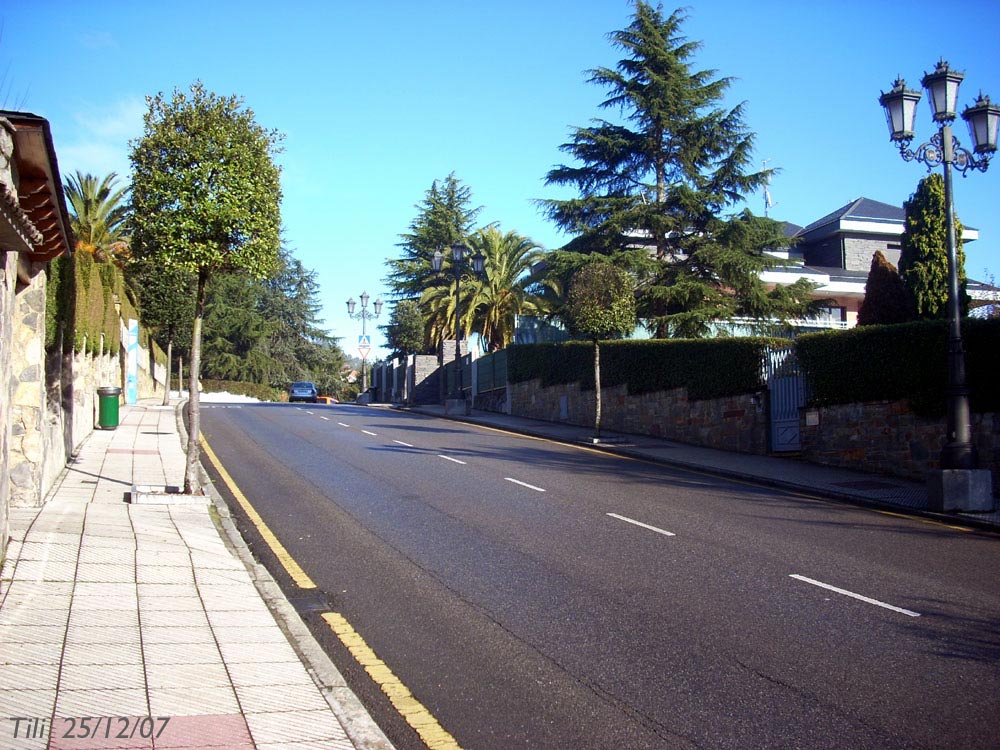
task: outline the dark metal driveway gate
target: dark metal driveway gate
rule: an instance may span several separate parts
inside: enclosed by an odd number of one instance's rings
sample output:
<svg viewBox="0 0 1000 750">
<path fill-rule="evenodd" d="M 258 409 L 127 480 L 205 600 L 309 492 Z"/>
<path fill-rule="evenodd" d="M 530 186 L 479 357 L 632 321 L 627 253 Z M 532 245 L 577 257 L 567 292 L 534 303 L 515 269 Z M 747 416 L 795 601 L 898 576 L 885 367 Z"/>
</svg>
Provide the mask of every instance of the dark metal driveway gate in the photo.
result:
<svg viewBox="0 0 1000 750">
<path fill-rule="evenodd" d="M 797 451 L 801 448 L 799 415 L 801 407 L 805 405 L 805 388 L 804 379 L 800 372 L 793 348 L 768 351 L 765 362 L 766 374 L 769 395 L 771 452 L 790 452 Z"/>
</svg>

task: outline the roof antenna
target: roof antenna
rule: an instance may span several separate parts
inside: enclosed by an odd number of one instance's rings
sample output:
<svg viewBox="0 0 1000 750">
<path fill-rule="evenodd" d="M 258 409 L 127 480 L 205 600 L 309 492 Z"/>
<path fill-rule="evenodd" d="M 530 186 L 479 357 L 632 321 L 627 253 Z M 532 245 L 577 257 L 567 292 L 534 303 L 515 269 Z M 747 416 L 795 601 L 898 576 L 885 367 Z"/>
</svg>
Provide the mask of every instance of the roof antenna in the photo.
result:
<svg viewBox="0 0 1000 750">
<path fill-rule="evenodd" d="M 777 204 L 772 201 L 771 195 L 769 190 L 770 180 L 770 174 L 766 174 L 765 179 L 763 192 L 764 194 L 764 214 L 765 218 L 769 217 L 769 209 L 772 208 Z M 764 159 L 762 162 L 763 171 L 767 171 L 767 163 L 772 159 Z"/>
</svg>

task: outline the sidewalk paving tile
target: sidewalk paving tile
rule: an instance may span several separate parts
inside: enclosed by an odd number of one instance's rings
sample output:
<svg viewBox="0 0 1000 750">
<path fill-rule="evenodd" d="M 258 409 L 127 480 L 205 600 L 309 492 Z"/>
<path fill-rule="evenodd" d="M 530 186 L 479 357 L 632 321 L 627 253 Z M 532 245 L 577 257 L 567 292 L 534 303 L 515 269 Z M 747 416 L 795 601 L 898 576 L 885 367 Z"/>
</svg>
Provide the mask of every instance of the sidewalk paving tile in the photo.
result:
<svg viewBox="0 0 1000 750">
<path fill-rule="evenodd" d="M 149 714 L 146 688 L 127 688 L 66 690 L 60 686 L 54 715 L 65 717 L 108 716 L 140 716 Z"/>
<path fill-rule="evenodd" d="M 92 432 L 68 464 L 41 508 L 10 508 L 7 556 L 0 571 L 0 717 L 51 717 L 46 737 L 18 738 L 15 750 L 112 750 L 128 748 L 250 750 L 355 749 L 323 694 L 271 612 L 245 563 L 234 553 L 216 523 L 209 503 L 182 505 L 130 504 L 126 498 L 135 485 L 166 486 L 183 477 L 186 457 L 182 449 L 175 408 L 148 404 L 123 407 L 119 428 Z M 79 717 L 115 718 L 133 728 L 129 736 L 108 736 L 88 737 L 80 732 Z M 164 719 L 163 732 L 154 740 L 147 731 L 152 720 Z M 372 722 L 363 733 L 379 733 Z"/>
<path fill-rule="evenodd" d="M 0 692 L 19 690 L 42 690 L 56 682 L 59 675 L 59 664 L 40 665 L 36 664 L 10 664 L 2 663 L 0 667 Z"/>
<path fill-rule="evenodd" d="M 346 734 L 329 710 L 305 711 L 270 713 L 252 713 L 245 716 L 254 741 L 260 743 L 272 743 L 284 741 L 340 741 L 346 739 Z"/>
<path fill-rule="evenodd" d="M 240 713 L 239 705 L 232 685 L 218 687 L 148 688 L 150 714 L 161 716 L 180 716 L 234 714 Z"/>
</svg>

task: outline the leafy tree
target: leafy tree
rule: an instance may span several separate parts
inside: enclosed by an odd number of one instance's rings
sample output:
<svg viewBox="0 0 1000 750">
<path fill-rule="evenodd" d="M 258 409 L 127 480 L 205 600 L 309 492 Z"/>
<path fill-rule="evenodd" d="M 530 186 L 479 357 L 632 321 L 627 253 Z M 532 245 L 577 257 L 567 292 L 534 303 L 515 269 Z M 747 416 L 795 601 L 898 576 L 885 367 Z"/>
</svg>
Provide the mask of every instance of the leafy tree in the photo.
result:
<svg viewBox="0 0 1000 750">
<path fill-rule="evenodd" d="M 404 357 L 411 353 L 420 352 L 426 350 L 425 341 L 424 321 L 418 301 L 407 299 L 395 302 L 388 324 L 379 327 L 385 334 L 388 346 L 392 351 L 392 356 L 399 357 Z"/>
<path fill-rule="evenodd" d="M 140 319 L 152 332 L 154 338 L 167 353 L 166 382 L 163 404 L 168 405 L 175 342 L 181 342 L 182 353 L 187 354 L 187 345 L 184 341 L 190 342 L 193 329 L 196 276 L 189 271 L 181 267 L 161 268 L 152 258 L 139 262 L 134 262 L 128 267 L 130 280 L 138 296 Z"/>
<path fill-rule="evenodd" d="M 385 280 L 392 295 L 399 299 L 419 300 L 424 319 L 424 336 L 427 349 L 436 349 L 454 325 L 448 326 L 447 300 L 450 276 L 447 270 L 450 259 L 448 248 L 455 242 L 464 241 L 472 230 L 475 219 L 481 209 L 471 207 L 471 189 L 452 174 L 441 181 L 435 180 L 425 194 L 424 201 L 416 206 L 418 213 L 410 225 L 409 232 L 400 235 L 401 258 L 388 260 L 389 273 Z M 446 254 L 446 273 L 433 272 L 431 258 L 438 249 Z M 440 299 L 432 304 L 424 301 L 429 292 Z"/>
<path fill-rule="evenodd" d="M 280 333 L 270 344 L 276 358 L 290 364 L 289 380 L 310 379 L 319 383 L 319 370 L 330 365 L 328 350 L 340 351 L 335 339 L 321 328 L 319 295 L 320 291 L 314 271 L 305 269 L 301 262 L 283 249 L 278 273 L 265 281 L 265 314 L 267 318 L 278 322 Z"/>
<path fill-rule="evenodd" d="M 483 278 L 473 280 L 468 308 L 473 329 L 480 334 L 488 351 L 499 351 L 513 341 L 516 315 L 544 315 L 552 310 L 544 292 L 553 290 L 554 281 L 546 278 L 538 267 L 545 255 L 541 248 L 529 239 L 513 231 L 505 232 L 491 225 L 474 233 L 469 239 L 472 252 L 480 252 L 485 257 Z"/>
<path fill-rule="evenodd" d="M 917 317 L 921 319 L 946 318 L 949 291 L 948 276 L 946 213 L 943 177 L 937 173 L 932 173 L 920 181 L 914 194 L 904 204 L 906 226 L 902 237 L 899 273 L 915 304 Z M 965 259 L 962 244 L 962 225 L 955 217 L 956 246 L 960 292 L 959 300 L 963 315 L 968 311 L 968 298 L 966 291 Z"/>
<path fill-rule="evenodd" d="M 319 291 L 314 272 L 306 270 L 285 248 L 281 250 L 278 270 L 267 279 L 259 280 L 239 274 L 219 274 L 212 278 L 207 291 L 205 310 L 205 340 L 203 344 L 203 372 L 208 378 L 257 383 L 283 389 L 294 380 L 312 380 L 322 393 L 340 397 L 343 385 L 340 373 L 345 357 L 333 338 L 320 328 L 318 295 Z"/>
<path fill-rule="evenodd" d="M 903 323 L 914 319 L 913 305 L 906 288 L 896 268 L 889 262 L 881 251 L 875 251 L 865 289 L 865 297 L 858 312 L 858 326 Z"/>
<path fill-rule="evenodd" d="M 77 241 L 76 249 L 94 254 L 96 259 L 104 261 L 114 257 L 125 261 L 128 256 L 128 243 L 125 233 L 129 210 L 126 198 L 128 187 L 116 188 L 118 176 L 113 172 L 101 179 L 91 174 L 78 172 L 69 177 L 64 185 L 64 190 L 70 211 L 70 224 Z"/>
<path fill-rule="evenodd" d="M 564 230 L 578 235 L 564 251 L 579 254 L 602 253 L 639 273 L 638 313 L 659 338 L 667 335 L 700 336 L 710 332 L 709 322 L 740 313 L 759 318 L 807 315 L 807 284 L 786 293 L 766 294 L 759 273 L 782 263 L 763 251 L 788 246 L 777 222 L 744 215 L 735 219 L 741 226 L 729 228 L 721 213 L 766 184 L 771 171 L 750 172 L 754 135 L 744 126 L 744 104 L 727 110 L 719 106 L 732 80 L 692 68 L 692 60 L 700 45 L 680 35 L 685 16 L 680 10 L 665 18 L 661 10 L 639 0 L 630 27 L 610 34 L 613 45 L 626 53 L 615 69 L 601 68 L 590 71 L 590 81 L 609 91 L 602 108 L 619 111 L 626 124 L 599 119 L 574 131 L 571 141 L 560 148 L 580 162 L 577 166 L 559 165 L 547 174 L 546 184 L 574 186 L 580 193 L 576 199 L 543 201 L 549 216 Z"/>
<path fill-rule="evenodd" d="M 184 491 L 191 492 L 196 488 L 200 430 L 198 385 L 201 363 L 201 338 L 207 283 L 218 272 L 239 272 L 255 278 L 266 278 L 276 266 L 280 241 L 280 172 L 273 160 L 280 139 L 276 131 L 264 129 L 255 122 L 253 110 L 243 107 L 243 100 L 237 96 L 219 97 L 197 82 L 190 87 L 190 97 L 178 89 L 169 100 L 162 93 L 147 99 L 149 109 L 144 118 L 144 135 L 132 144 L 132 214 L 133 252 L 138 259 L 153 258 L 166 269 L 181 268 L 197 276 L 190 368 L 189 438 Z"/>
<path fill-rule="evenodd" d="M 563 314 L 564 322 L 571 332 L 590 338 L 594 347 L 594 369 L 596 398 L 595 421 L 595 437 L 600 438 L 602 402 L 600 372 L 600 339 L 618 337 L 632 332 L 636 324 L 636 313 L 633 281 L 627 273 L 609 263 L 597 261 L 583 266 L 574 274 L 570 282 Z"/>
<path fill-rule="evenodd" d="M 274 355 L 269 343 L 280 335 L 281 328 L 277 319 L 268 318 L 266 314 L 267 291 L 264 282 L 241 274 L 223 273 L 212 277 L 206 292 L 204 337 L 202 349 L 202 371 L 205 377 L 210 379 L 257 383 L 275 387 L 284 387 L 288 380 L 284 365 Z"/>
</svg>

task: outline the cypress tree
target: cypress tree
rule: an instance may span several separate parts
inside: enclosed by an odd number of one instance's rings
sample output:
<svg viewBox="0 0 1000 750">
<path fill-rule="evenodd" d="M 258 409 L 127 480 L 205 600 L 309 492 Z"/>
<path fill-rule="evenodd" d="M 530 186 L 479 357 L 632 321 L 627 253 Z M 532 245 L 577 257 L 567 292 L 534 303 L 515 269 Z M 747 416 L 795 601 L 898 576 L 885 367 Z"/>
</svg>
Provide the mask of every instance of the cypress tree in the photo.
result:
<svg viewBox="0 0 1000 750">
<path fill-rule="evenodd" d="M 890 263 L 881 251 L 875 251 L 867 280 L 865 297 L 860 307 L 858 317 L 858 326 L 901 323 L 913 320 L 915 316 L 912 301 L 895 266 Z"/>
<path fill-rule="evenodd" d="M 937 173 L 932 173 L 920 181 L 914 194 L 904 203 L 905 223 L 899 267 L 899 273 L 914 303 L 917 317 L 921 319 L 942 319 L 947 317 L 948 281 L 946 214 L 943 177 Z M 956 215 L 955 226 L 960 294 L 959 298 L 963 316 L 967 313 L 968 303 L 962 244 L 962 226 Z"/>
</svg>

